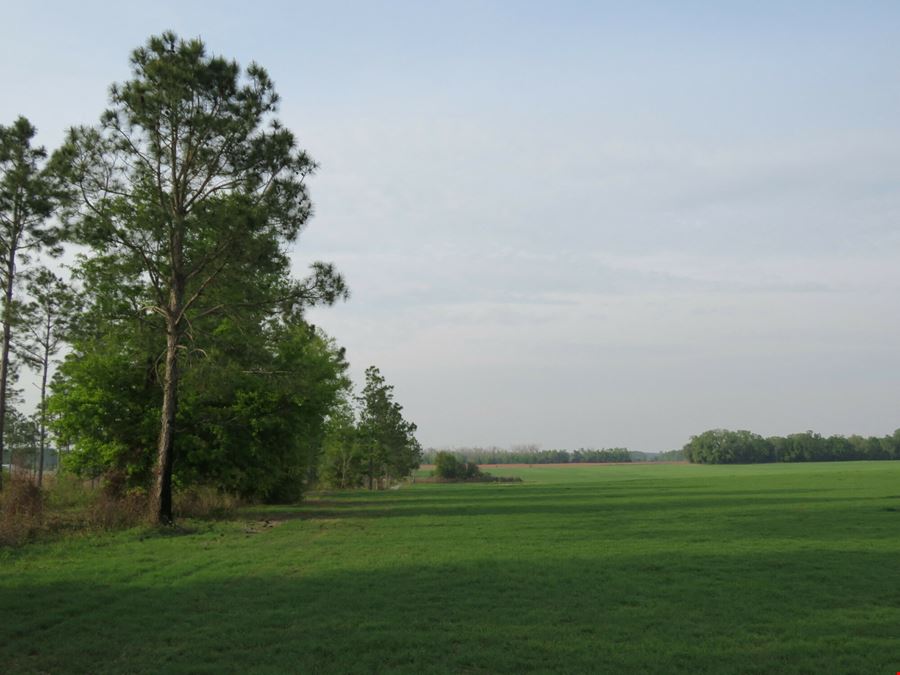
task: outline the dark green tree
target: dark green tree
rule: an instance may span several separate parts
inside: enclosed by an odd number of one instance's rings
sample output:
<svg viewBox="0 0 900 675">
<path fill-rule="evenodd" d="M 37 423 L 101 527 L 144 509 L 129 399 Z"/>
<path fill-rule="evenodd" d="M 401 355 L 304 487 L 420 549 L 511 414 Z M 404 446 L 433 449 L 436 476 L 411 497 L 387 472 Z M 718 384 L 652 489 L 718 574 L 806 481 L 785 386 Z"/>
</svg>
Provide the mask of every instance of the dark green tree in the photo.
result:
<svg viewBox="0 0 900 675">
<path fill-rule="evenodd" d="M 455 479 L 459 477 L 464 465 L 453 453 L 446 451 L 438 451 L 434 458 L 434 468 L 433 472 L 436 476 L 447 479 Z"/>
<path fill-rule="evenodd" d="M 160 320 L 154 324 L 164 342 L 160 382 L 162 390 L 152 500 L 152 518 L 164 524 L 172 521 L 172 478 L 181 374 L 197 324 L 211 315 L 227 315 L 231 322 L 241 323 L 243 311 L 263 305 L 289 307 L 329 304 L 347 295 L 343 280 L 330 264 L 316 263 L 309 278 L 295 282 L 285 275 L 290 266 L 284 247 L 295 240 L 312 212 L 304 180 L 316 165 L 274 117 L 279 99 L 265 70 L 253 63 L 244 71 L 233 61 L 209 55 L 201 40 L 182 40 L 170 32 L 153 38 L 131 55 L 132 79 L 111 88 L 109 109 L 103 114 L 99 128 L 72 129 L 69 146 L 75 159 L 74 180 L 83 196 L 77 238 L 100 255 L 138 271 L 147 303 L 142 309 Z M 255 285 L 248 283 L 259 269 L 282 271 L 273 285 Z"/>
<path fill-rule="evenodd" d="M 61 178 L 65 155 L 57 154 L 49 162 L 46 148 L 31 145 L 37 130 L 24 117 L 20 117 L 9 127 L 0 126 L 0 282 L 2 289 L 0 316 L 3 332 L 0 350 L 0 464 L 2 466 L 6 436 L 4 430 L 9 402 L 10 356 L 16 313 L 15 291 L 21 266 L 26 264 L 40 252 L 57 254 L 60 230 L 51 220 L 56 211 L 67 202 L 70 194 Z M 2 488 L 2 472 L 0 472 L 0 488 Z"/>
<path fill-rule="evenodd" d="M 378 369 L 373 365 L 366 370 L 366 381 L 360 399 L 359 441 L 366 460 L 365 474 L 369 489 L 389 483 L 393 479 L 405 477 L 420 465 L 422 449 L 415 437 L 416 425 L 403 419 L 402 408 L 394 399 L 392 385 L 388 385 Z"/>
<path fill-rule="evenodd" d="M 688 461 L 698 463 L 725 464 L 767 462 L 774 461 L 774 449 L 772 443 L 759 435 L 745 430 L 733 431 L 722 429 L 713 429 L 693 437 L 684 447 L 683 451 Z"/>
</svg>

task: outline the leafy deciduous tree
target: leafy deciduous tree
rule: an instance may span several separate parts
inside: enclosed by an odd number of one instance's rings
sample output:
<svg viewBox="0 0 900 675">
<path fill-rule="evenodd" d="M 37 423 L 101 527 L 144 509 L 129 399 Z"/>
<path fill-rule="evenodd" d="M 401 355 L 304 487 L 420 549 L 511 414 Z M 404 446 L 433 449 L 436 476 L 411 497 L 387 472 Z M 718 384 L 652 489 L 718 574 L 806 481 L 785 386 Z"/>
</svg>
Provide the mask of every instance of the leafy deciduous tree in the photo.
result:
<svg viewBox="0 0 900 675">
<path fill-rule="evenodd" d="M 359 487 L 363 482 L 365 458 L 360 445 L 355 413 L 349 401 L 343 400 L 337 403 L 330 412 L 326 424 L 321 457 L 319 467 L 319 479 L 324 484 L 339 488 Z"/>
<path fill-rule="evenodd" d="M 224 315 L 209 315 L 192 324 L 192 341 L 184 356 L 178 419 L 180 453 L 172 477 L 179 486 L 206 485 L 250 498 L 273 501 L 297 499 L 323 443 L 326 417 L 348 386 L 344 351 L 295 314 L 279 315 L 259 308 L 253 321 L 247 312 L 237 322 Z M 161 397 L 159 351 L 165 346 L 152 316 L 146 319 L 133 312 L 132 278 L 124 267 L 108 266 L 91 257 L 76 268 L 87 304 L 72 337 L 72 350 L 58 370 L 49 404 L 56 438 L 72 446 L 67 456 L 68 467 L 83 475 L 115 474 L 125 488 L 144 488 L 152 478 Z M 229 295 L 222 285 L 210 293 Z"/>
</svg>

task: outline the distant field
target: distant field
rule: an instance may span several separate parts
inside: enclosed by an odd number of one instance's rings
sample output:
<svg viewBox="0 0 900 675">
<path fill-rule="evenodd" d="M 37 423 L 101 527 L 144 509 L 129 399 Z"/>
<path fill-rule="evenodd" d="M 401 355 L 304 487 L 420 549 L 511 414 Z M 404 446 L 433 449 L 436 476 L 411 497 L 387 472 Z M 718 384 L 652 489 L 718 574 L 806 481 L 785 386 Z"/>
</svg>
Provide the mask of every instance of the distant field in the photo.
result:
<svg viewBox="0 0 900 675">
<path fill-rule="evenodd" d="M 482 469 L 491 471 L 507 469 L 507 468 L 518 469 L 526 468 L 531 469 L 545 469 L 554 468 L 575 469 L 593 467 L 626 466 L 637 466 L 639 463 L 635 462 L 581 462 L 577 463 L 534 463 L 494 464 L 488 463 L 479 465 Z M 435 468 L 433 464 L 423 464 L 417 472 L 422 475 L 426 475 Z M 688 462 L 666 462 L 648 463 L 640 463 L 643 466 L 647 466 L 663 464 L 685 464 Z"/>
<path fill-rule="evenodd" d="M 0 555 L 0 672 L 212 672 L 388 672 L 859 673 L 894 673 L 900 670 L 900 462 L 737 466 L 658 465 L 497 467 L 493 474 L 522 476 L 523 484 L 416 484 L 395 491 L 328 493 L 299 508 L 253 508 L 238 522 L 187 523 L 189 531 L 163 536 L 137 530 L 35 545 Z"/>
</svg>

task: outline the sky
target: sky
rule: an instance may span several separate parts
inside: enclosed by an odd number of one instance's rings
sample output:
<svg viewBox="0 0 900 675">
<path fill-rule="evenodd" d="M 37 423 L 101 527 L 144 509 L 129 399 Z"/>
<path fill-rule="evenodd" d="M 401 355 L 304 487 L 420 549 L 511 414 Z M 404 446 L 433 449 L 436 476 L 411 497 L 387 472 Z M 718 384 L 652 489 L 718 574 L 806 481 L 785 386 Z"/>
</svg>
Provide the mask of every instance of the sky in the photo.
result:
<svg viewBox="0 0 900 675">
<path fill-rule="evenodd" d="M 111 83 L 127 79 L 129 52 L 163 29 L 203 39 L 212 53 L 267 68 L 281 97 L 280 118 L 321 166 L 310 186 L 316 212 L 292 254 L 298 276 L 315 260 L 334 261 L 349 281 L 353 297 L 339 306 L 311 311 L 308 317 L 346 347 L 355 381 L 372 363 L 380 368 L 426 447 L 539 445 L 545 448 L 616 447 L 655 452 L 680 447 L 693 435 L 715 427 L 745 428 L 768 436 L 812 429 L 822 433 L 888 435 L 900 421 L 900 2 L 328 2 L 0 2 L 0 125 L 23 113 L 39 128 L 39 141 L 53 148 L 70 125 L 96 123 Z"/>
</svg>

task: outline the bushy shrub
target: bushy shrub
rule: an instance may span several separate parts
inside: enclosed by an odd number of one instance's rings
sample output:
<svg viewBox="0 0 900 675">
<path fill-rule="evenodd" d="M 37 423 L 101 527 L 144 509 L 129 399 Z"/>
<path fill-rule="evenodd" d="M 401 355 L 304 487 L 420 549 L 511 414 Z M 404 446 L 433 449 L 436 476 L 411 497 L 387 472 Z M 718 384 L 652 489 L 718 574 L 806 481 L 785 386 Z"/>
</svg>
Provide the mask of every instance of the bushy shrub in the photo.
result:
<svg viewBox="0 0 900 675">
<path fill-rule="evenodd" d="M 470 479 L 480 477 L 482 473 L 477 463 L 471 462 L 467 462 L 463 465 L 464 467 L 464 478 Z"/>
<path fill-rule="evenodd" d="M 442 451 L 435 456 L 435 467 L 433 473 L 434 476 L 447 480 L 461 480 L 477 478 L 482 475 L 477 463 L 471 462 L 463 462 L 450 452 Z"/>
<path fill-rule="evenodd" d="M 435 456 L 433 475 L 446 479 L 458 479 L 463 468 L 462 463 L 450 452 L 442 451 Z"/>
</svg>

